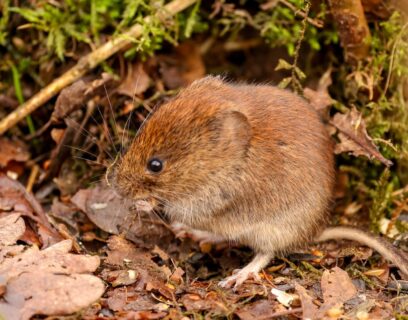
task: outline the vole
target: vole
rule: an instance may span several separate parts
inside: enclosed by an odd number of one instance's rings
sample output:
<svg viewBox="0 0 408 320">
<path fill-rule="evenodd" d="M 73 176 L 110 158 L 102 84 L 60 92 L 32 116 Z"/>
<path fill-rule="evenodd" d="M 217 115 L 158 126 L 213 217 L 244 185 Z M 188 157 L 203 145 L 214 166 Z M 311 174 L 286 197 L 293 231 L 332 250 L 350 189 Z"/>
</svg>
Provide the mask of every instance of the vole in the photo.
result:
<svg viewBox="0 0 408 320">
<path fill-rule="evenodd" d="M 159 107 L 143 125 L 128 150 L 113 169 L 114 188 L 123 196 L 132 199 L 149 210 L 160 204 L 170 220 L 196 230 L 215 240 L 223 239 L 252 247 L 255 253 L 253 260 L 242 269 L 219 283 L 224 287 L 240 286 L 249 276 L 256 276 L 276 254 L 283 254 L 317 239 L 321 241 L 340 238 L 358 241 L 376 250 L 399 267 L 402 272 L 408 275 L 408 265 L 406 259 L 394 252 L 391 246 L 361 231 L 344 227 L 330 228 L 322 231 L 330 213 L 335 172 L 332 141 L 317 113 L 304 99 L 288 91 L 267 85 L 231 84 L 218 77 L 209 76 L 193 83 L 182 91 L 172 100 Z"/>
</svg>

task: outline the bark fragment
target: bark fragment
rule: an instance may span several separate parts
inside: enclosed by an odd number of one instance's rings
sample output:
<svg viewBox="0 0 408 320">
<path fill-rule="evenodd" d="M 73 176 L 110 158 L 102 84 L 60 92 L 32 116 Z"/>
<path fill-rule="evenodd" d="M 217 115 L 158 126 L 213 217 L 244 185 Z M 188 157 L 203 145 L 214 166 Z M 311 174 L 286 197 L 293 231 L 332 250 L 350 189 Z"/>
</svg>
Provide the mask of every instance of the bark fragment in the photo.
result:
<svg viewBox="0 0 408 320">
<path fill-rule="evenodd" d="M 345 56 L 346 60 L 351 62 L 360 60 L 366 58 L 369 53 L 370 45 L 369 47 L 371 37 L 361 0 L 329 0 L 332 15 L 337 26 L 339 33 L 341 44 L 345 50 Z"/>
</svg>

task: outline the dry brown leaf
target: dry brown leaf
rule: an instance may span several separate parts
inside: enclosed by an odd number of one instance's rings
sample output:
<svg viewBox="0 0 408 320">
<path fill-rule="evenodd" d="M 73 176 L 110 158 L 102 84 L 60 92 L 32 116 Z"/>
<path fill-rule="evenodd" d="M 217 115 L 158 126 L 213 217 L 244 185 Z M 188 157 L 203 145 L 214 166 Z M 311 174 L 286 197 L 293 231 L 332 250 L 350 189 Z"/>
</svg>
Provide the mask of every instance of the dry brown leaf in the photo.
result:
<svg viewBox="0 0 408 320">
<path fill-rule="evenodd" d="M 267 299 L 263 299 L 253 303 L 247 304 L 240 308 L 235 312 L 238 317 L 242 320 L 263 319 L 272 319 L 276 311 L 274 309 L 275 302 Z"/>
<path fill-rule="evenodd" d="M 170 280 L 174 282 L 175 283 L 179 284 L 183 282 L 183 278 L 182 277 L 185 273 L 185 272 L 182 268 L 178 267 L 177 267 L 170 277 Z"/>
<path fill-rule="evenodd" d="M 0 302 L 0 314 L 7 319 L 30 319 L 34 314 L 54 315 L 69 314 L 76 312 L 97 300 L 104 293 L 104 283 L 97 277 L 90 275 L 78 274 L 94 272 L 99 265 L 99 257 L 93 256 L 69 254 L 73 243 L 69 240 L 65 240 L 41 251 L 35 246 L 29 248 L 19 254 L 2 259 L 0 265 L 0 286 L 5 287 L 4 302 Z"/>
<path fill-rule="evenodd" d="M 16 243 L 24 233 L 25 229 L 25 224 L 23 219 L 21 218 L 19 213 L 13 213 L 5 216 L 0 217 L 0 245 L 12 245 Z"/>
<path fill-rule="evenodd" d="M 72 242 L 69 240 L 64 240 L 44 250 L 40 250 L 34 246 L 27 249 L 20 255 L 13 257 L 7 258 L 0 264 L 0 273 L 7 282 L 7 280 L 18 276 L 23 273 L 29 272 L 33 270 L 47 272 L 67 274 L 70 273 L 85 273 L 95 271 L 99 264 L 99 257 L 93 256 L 69 254 L 68 252 L 72 249 Z"/>
<path fill-rule="evenodd" d="M 157 217 L 153 217 L 147 213 L 132 213 L 132 201 L 119 197 L 112 189 L 100 184 L 94 188 L 88 189 L 83 189 L 79 191 L 72 197 L 71 202 L 88 216 L 88 218 L 100 228 L 105 231 L 114 234 L 118 234 L 125 231 L 127 238 L 139 244 L 144 244 L 145 237 L 155 242 L 160 242 L 160 237 L 171 233 L 163 225 Z"/>
<path fill-rule="evenodd" d="M 63 89 L 59 95 L 56 101 L 54 109 L 51 118 L 53 121 L 57 121 L 63 119 L 76 110 L 84 106 L 89 99 L 99 94 L 105 94 L 105 88 L 110 85 L 113 81 L 113 76 L 107 73 L 103 73 L 100 78 L 96 79 L 92 79 L 89 77 L 85 77 L 75 82 L 71 85 Z"/>
<path fill-rule="evenodd" d="M 140 320 L 152 320 L 163 319 L 166 315 L 166 313 L 164 312 L 141 311 L 133 311 L 128 313 L 125 319 Z"/>
<path fill-rule="evenodd" d="M 129 211 L 130 203 L 120 197 L 109 188 L 99 185 L 91 189 L 84 189 L 80 190 L 71 198 L 71 202 L 81 210 L 86 213 L 90 220 L 103 230 L 110 233 L 117 234 L 119 233 L 118 226 L 122 225 L 130 213 Z"/>
<path fill-rule="evenodd" d="M 128 96 L 132 98 L 145 92 L 149 88 L 151 80 L 149 76 L 145 71 L 142 63 L 139 62 L 134 64 L 130 64 L 128 67 L 128 71 L 126 77 L 122 82 L 117 89 L 118 93 Z"/>
<path fill-rule="evenodd" d="M 159 247 L 160 246 L 155 245 L 152 251 L 152 253 L 156 255 L 162 259 L 164 261 L 166 261 L 170 259 L 169 255 Z"/>
<path fill-rule="evenodd" d="M 140 290 L 146 289 L 148 291 L 153 291 L 158 292 L 164 296 L 171 299 L 172 295 L 166 285 L 167 277 L 162 268 L 152 261 L 152 257 L 151 253 L 135 246 L 134 244 L 119 236 L 113 236 L 108 241 L 108 246 L 107 257 L 105 260 L 105 265 L 110 266 L 115 266 L 115 270 L 120 269 L 128 271 L 131 270 L 137 274 L 136 288 Z M 102 276 L 107 282 L 112 276 L 112 272 L 106 269 L 102 272 Z"/>
<path fill-rule="evenodd" d="M 325 270 L 322 276 L 321 281 L 321 285 L 324 304 L 320 307 L 318 319 L 323 318 L 324 314 L 328 312 L 335 312 L 335 310 L 341 310 L 342 306 L 346 301 L 351 299 L 356 296 L 357 290 L 347 273 L 347 272 L 338 267 L 335 267 L 330 270 Z"/>
<path fill-rule="evenodd" d="M 348 300 L 354 297 L 358 293 L 355 287 L 347 273 L 347 272 L 338 267 L 335 267 L 330 270 L 325 270 L 322 276 L 321 283 L 323 298 L 325 304 L 338 303 L 343 303 Z"/>
<path fill-rule="evenodd" d="M 127 316 L 127 319 L 136 319 L 129 316 L 133 314 L 132 311 L 137 312 L 144 312 L 148 311 L 161 312 L 165 311 L 170 307 L 163 303 L 159 303 L 149 294 L 145 292 L 137 292 L 132 288 L 126 287 L 128 288 L 123 287 L 121 288 L 117 288 L 107 293 L 108 296 L 107 303 L 110 309 L 115 311 L 126 312 Z"/>
<path fill-rule="evenodd" d="M 19 254 L 24 251 L 25 247 L 26 246 L 20 245 L 10 245 L 8 246 L 0 246 L 0 265 L 2 264 L 5 259 L 10 257 L 11 256 L 15 256 Z M 1 279 L 0 282 L 2 281 Z"/>
<path fill-rule="evenodd" d="M 43 209 L 34 196 L 26 191 L 23 185 L 1 173 L 0 174 L 0 213 L 3 211 L 7 212 L 14 211 L 28 217 L 36 223 L 37 230 L 35 230 L 39 235 L 44 248 L 62 239 L 57 232 L 52 227 L 49 222 Z"/>
<path fill-rule="evenodd" d="M 48 315 L 67 315 L 78 311 L 86 307 L 100 298 L 104 292 L 104 284 L 100 279 L 92 275 L 76 274 L 67 274 L 39 273 L 36 269 L 31 272 L 27 272 L 9 281 L 6 294 L 4 296 L 6 303 L 0 303 L 0 313 L 6 315 L 6 319 L 19 319 L 23 320 L 28 319 L 37 314 Z"/>
<path fill-rule="evenodd" d="M 157 63 L 163 80 L 167 88 L 172 89 L 177 89 L 188 85 L 195 80 L 202 78 L 205 74 L 205 66 L 197 43 L 191 42 L 185 42 L 176 47 L 175 52 L 171 54 L 162 55 L 158 55 L 153 59 L 152 63 Z"/>
<path fill-rule="evenodd" d="M 328 87 L 332 84 L 331 73 L 331 67 L 320 77 L 318 85 L 316 90 L 308 88 L 304 88 L 304 95 L 309 101 L 316 111 L 323 113 L 327 110 L 327 108 L 333 104 L 333 100 L 330 96 L 328 92 Z"/>
<path fill-rule="evenodd" d="M 9 162 L 13 160 L 19 162 L 24 162 L 30 159 L 30 154 L 26 145 L 22 141 L 16 140 L 10 140 L 4 137 L 0 137 L 0 167 L 6 167 Z"/>
<path fill-rule="evenodd" d="M 368 134 L 366 130 L 366 126 L 361 114 L 354 106 L 350 111 L 345 114 L 337 113 L 330 122 L 331 124 L 337 128 L 340 141 L 335 148 L 335 153 L 337 154 L 345 152 L 349 152 L 355 156 L 364 156 L 370 159 L 376 159 L 380 161 L 388 167 L 392 165 L 391 161 L 383 157 L 373 142 L 371 137 Z"/>
<path fill-rule="evenodd" d="M 313 298 L 312 298 L 304 287 L 297 283 L 295 283 L 295 288 L 298 294 L 301 301 L 302 309 L 303 312 L 302 317 L 304 319 L 316 319 L 317 311 L 318 313 L 318 308 L 313 302 Z"/>
<path fill-rule="evenodd" d="M 203 297 L 197 294 L 185 294 L 180 300 L 182 304 L 183 304 L 187 311 L 196 311 L 211 310 L 211 313 L 218 314 L 224 314 L 228 312 L 228 308 L 227 307 L 217 293 L 213 291 L 210 291 Z"/>
</svg>

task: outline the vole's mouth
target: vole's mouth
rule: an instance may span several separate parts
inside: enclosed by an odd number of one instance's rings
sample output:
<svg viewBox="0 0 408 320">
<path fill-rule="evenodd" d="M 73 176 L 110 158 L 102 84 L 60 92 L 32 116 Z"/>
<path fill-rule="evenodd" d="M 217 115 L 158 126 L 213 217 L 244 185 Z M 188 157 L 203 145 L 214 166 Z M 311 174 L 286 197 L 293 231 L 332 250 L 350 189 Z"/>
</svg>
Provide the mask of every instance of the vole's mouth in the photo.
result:
<svg viewBox="0 0 408 320">
<path fill-rule="evenodd" d="M 151 198 L 137 199 L 135 200 L 129 209 L 129 210 L 134 211 L 140 211 L 147 212 L 151 212 L 157 204 L 157 201 L 153 198 L 149 197 Z"/>
</svg>

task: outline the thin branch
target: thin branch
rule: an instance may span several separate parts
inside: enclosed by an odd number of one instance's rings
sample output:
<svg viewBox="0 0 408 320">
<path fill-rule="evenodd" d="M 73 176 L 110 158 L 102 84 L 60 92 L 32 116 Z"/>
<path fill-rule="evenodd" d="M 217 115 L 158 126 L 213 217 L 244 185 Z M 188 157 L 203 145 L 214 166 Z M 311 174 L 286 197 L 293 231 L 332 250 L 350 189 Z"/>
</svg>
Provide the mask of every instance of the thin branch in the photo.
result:
<svg viewBox="0 0 408 320">
<path fill-rule="evenodd" d="M 40 91 L 25 103 L 21 105 L 0 122 L 0 135 L 2 134 L 21 120 L 34 111 L 67 86 L 71 84 L 80 78 L 89 71 L 119 51 L 131 44 L 132 39 L 140 37 L 143 31 L 143 26 L 137 23 L 127 31 L 120 35 L 115 37 L 84 57 L 80 59 L 76 65 Z M 165 19 L 174 15 L 182 11 L 198 0 L 174 0 L 162 8 L 155 16 Z M 144 19 L 147 24 L 152 20 L 151 15 Z"/>
<path fill-rule="evenodd" d="M 324 25 L 323 21 L 322 21 L 318 19 L 313 19 L 308 16 L 308 10 L 303 11 L 298 9 L 293 5 L 289 2 L 285 0 L 279 0 L 279 2 L 283 4 L 293 11 L 294 11 L 295 14 L 298 15 L 307 20 L 308 23 L 318 28 L 322 28 Z"/>
</svg>

